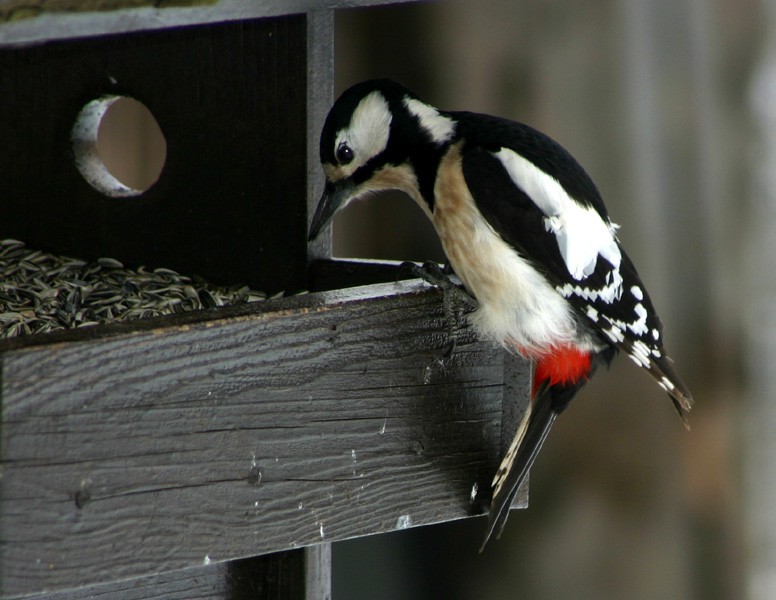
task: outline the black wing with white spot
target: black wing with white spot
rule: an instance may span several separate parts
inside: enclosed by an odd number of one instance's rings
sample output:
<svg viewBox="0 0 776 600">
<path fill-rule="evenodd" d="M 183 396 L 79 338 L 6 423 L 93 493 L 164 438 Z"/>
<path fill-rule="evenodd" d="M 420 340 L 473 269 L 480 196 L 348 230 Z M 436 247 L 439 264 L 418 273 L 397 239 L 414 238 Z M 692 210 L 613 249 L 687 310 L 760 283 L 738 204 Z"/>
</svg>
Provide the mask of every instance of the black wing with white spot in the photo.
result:
<svg viewBox="0 0 776 600">
<path fill-rule="evenodd" d="M 661 386 L 668 391 L 681 415 L 691 407 L 691 397 L 663 350 L 662 326 L 647 292 L 630 259 L 620 247 L 599 192 L 582 167 L 561 147 L 539 132 L 519 123 L 472 113 L 457 113 L 463 138 L 462 165 L 464 177 L 479 210 L 494 230 L 549 280 L 574 308 L 581 321 L 588 324 L 602 340 L 623 350 L 639 365 L 647 369 Z"/>
</svg>

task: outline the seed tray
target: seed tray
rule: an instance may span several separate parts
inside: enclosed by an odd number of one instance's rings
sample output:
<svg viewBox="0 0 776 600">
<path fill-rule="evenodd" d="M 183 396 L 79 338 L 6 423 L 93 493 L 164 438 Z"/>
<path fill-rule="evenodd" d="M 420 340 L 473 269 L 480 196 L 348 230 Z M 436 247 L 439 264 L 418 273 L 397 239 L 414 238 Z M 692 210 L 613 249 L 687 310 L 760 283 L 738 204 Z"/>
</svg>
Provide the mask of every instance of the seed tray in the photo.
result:
<svg viewBox="0 0 776 600">
<path fill-rule="evenodd" d="M 90 262 L 76 258 L 61 256 L 29 248 L 20 240 L 0 239 L 0 338 L 4 338 L 76 328 L 117 321 L 128 321 L 197 310 L 267 300 L 267 295 L 243 285 L 227 287 L 213 285 L 198 277 L 189 277 L 167 268 L 148 269 L 144 267 L 129 269 L 114 258 L 101 258 Z"/>
</svg>

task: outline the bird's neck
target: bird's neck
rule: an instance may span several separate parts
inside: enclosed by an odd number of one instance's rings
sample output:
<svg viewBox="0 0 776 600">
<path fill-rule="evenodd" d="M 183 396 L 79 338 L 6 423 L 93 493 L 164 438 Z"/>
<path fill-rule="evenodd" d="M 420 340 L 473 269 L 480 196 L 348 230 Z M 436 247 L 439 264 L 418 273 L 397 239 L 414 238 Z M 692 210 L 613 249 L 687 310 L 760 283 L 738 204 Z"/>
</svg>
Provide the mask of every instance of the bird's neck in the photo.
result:
<svg viewBox="0 0 776 600">
<path fill-rule="evenodd" d="M 422 148 L 410 155 L 410 161 L 418 188 L 409 193 L 429 216 L 433 214 L 436 202 L 435 193 L 436 182 L 440 164 L 449 147 L 447 145 L 442 147 L 428 146 Z"/>
</svg>

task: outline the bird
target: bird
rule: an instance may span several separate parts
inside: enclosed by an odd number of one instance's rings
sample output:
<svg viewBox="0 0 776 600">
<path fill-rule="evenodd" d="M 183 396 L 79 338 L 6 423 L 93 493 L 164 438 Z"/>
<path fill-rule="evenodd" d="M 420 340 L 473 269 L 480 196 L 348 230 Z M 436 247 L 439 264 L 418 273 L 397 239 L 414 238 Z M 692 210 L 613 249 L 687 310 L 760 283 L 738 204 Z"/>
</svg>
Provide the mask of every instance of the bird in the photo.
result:
<svg viewBox="0 0 776 600">
<path fill-rule="evenodd" d="M 314 241 L 339 211 L 355 200 L 388 189 L 403 191 L 416 202 L 435 227 L 450 266 L 478 306 L 468 317 L 477 334 L 534 363 L 530 405 L 493 479 L 488 522 L 480 553 L 494 534 L 501 537 L 513 499 L 543 445 L 554 422 L 600 366 L 608 366 L 620 350 L 650 374 L 671 399 L 685 426 L 694 399 L 665 351 L 663 328 L 646 288 L 617 237 L 618 226 L 610 219 L 598 188 L 581 165 L 558 142 L 528 125 L 501 117 L 465 111 L 445 111 L 432 106 L 394 80 L 378 79 L 357 83 L 342 93 L 327 114 L 320 137 L 320 158 L 325 178 L 324 190 L 311 221 L 309 239 Z"/>
</svg>

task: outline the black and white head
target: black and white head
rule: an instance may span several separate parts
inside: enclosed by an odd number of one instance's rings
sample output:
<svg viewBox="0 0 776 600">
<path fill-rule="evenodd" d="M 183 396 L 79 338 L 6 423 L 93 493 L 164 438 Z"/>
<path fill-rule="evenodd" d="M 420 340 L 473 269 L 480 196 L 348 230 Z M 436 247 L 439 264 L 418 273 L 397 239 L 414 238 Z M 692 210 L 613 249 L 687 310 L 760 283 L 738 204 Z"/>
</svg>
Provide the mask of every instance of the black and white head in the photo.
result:
<svg viewBox="0 0 776 600">
<path fill-rule="evenodd" d="M 423 102 L 402 86 L 390 80 L 372 80 L 357 84 L 345 91 L 335 103 L 327 116 L 320 139 L 320 158 L 326 178 L 325 190 L 314 215 L 310 230 L 310 240 L 314 239 L 328 224 L 337 212 L 353 200 L 375 191 L 397 189 L 406 192 L 422 205 L 429 202 L 425 179 L 434 175 L 436 164 L 428 164 L 455 135 L 455 122 L 433 107 Z"/>
</svg>

